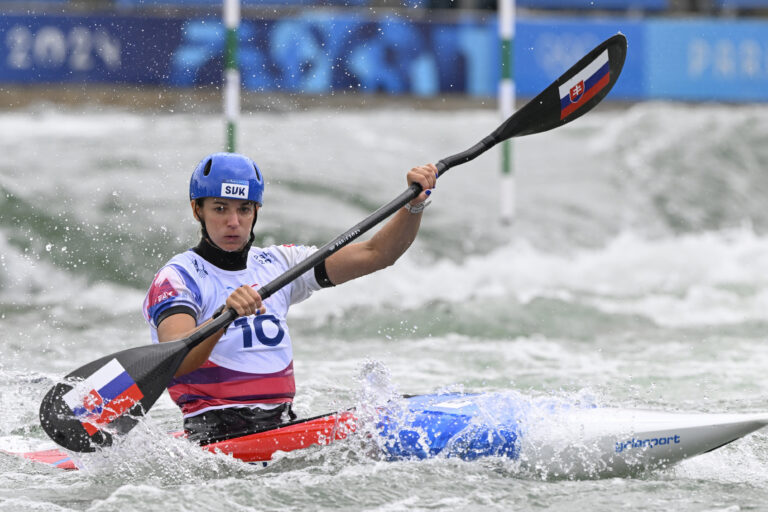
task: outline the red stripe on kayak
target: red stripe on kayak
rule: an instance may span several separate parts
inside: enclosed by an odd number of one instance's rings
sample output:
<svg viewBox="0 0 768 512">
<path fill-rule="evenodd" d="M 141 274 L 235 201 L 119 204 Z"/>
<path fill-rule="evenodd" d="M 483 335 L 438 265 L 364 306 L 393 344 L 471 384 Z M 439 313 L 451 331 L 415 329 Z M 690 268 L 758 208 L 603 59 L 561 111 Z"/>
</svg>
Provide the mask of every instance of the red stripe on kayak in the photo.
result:
<svg viewBox="0 0 768 512">
<path fill-rule="evenodd" d="M 41 451 L 22 453 L 16 453 L 6 452 L 26 458 L 26 459 L 50 465 L 57 468 L 67 470 L 76 470 L 78 469 L 71 457 L 66 452 L 55 449 Z"/>
<path fill-rule="evenodd" d="M 245 462 L 262 462 L 271 460 L 273 454 L 278 451 L 283 451 L 287 452 L 305 448 L 314 445 L 327 445 L 335 441 L 344 439 L 350 434 L 355 432 L 357 419 L 351 410 L 314 419 L 232 439 L 205 445 L 203 449 L 213 452 L 219 451 Z"/>
<path fill-rule="evenodd" d="M 206 445 L 201 448 L 210 452 L 221 452 L 247 463 L 269 461 L 277 450 L 287 452 L 318 445 L 324 446 L 345 438 L 356 431 L 356 418 L 353 412 L 346 411 L 290 424 L 261 432 Z M 54 449 L 41 451 L 24 453 L 12 453 L 33 461 L 47 464 L 61 469 L 70 470 L 78 469 L 69 455 L 63 451 Z M 183 437 L 183 431 L 170 434 L 174 437 Z"/>
</svg>

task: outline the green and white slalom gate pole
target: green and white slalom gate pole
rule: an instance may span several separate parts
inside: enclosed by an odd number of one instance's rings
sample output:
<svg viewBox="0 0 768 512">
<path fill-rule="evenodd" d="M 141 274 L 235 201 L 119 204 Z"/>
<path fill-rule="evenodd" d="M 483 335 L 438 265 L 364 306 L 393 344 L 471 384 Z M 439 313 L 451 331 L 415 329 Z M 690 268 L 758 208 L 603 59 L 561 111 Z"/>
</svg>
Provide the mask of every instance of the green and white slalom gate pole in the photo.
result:
<svg viewBox="0 0 768 512">
<path fill-rule="evenodd" d="M 225 66 L 224 75 L 224 109 L 226 121 L 226 151 L 234 153 L 236 146 L 236 124 L 239 116 L 240 104 L 240 73 L 237 60 L 238 29 L 240 22 L 240 5 L 239 0 L 223 0 L 223 16 L 226 33 Z"/>
<path fill-rule="evenodd" d="M 498 101 L 501 118 L 507 120 L 513 113 L 515 101 L 514 62 L 515 0 L 499 0 L 498 4 L 499 34 L 501 42 L 501 79 L 498 92 Z M 505 140 L 501 145 L 501 187 L 500 209 L 502 223 L 509 224 L 514 220 L 515 210 L 515 193 L 513 147 L 511 140 Z"/>
</svg>

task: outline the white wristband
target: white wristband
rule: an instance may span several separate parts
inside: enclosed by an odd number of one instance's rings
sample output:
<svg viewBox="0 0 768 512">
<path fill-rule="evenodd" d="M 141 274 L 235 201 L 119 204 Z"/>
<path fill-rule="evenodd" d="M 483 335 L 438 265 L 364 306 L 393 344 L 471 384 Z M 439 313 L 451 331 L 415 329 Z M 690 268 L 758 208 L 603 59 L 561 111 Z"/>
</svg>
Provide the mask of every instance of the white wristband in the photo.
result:
<svg viewBox="0 0 768 512">
<path fill-rule="evenodd" d="M 424 201 L 415 205 L 411 205 L 410 203 L 406 203 L 403 207 L 412 214 L 417 214 L 422 212 L 432 201 Z"/>
</svg>

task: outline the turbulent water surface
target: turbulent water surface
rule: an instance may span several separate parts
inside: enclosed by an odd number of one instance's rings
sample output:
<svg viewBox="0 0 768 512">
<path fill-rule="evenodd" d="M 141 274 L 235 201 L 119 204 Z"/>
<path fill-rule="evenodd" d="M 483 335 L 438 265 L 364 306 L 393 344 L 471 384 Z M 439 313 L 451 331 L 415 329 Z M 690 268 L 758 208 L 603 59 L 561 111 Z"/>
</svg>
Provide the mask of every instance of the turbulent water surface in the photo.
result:
<svg viewBox="0 0 768 512">
<path fill-rule="evenodd" d="M 599 109 L 569 126 L 516 141 L 517 221 L 510 227 L 498 223 L 498 156 L 494 153 L 452 170 L 440 180 L 417 242 L 393 268 L 321 293 L 292 309 L 298 412 L 303 417 L 353 405 L 365 407 L 386 394 L 459 390 L 504 393 L 670 411 L 768 411 L 765 339 L 768 325 L 768 107 L 641 105 L 622 110 Z M 222 124 L 218 116 L 120 111 L 52 109 L 48 106 L 4 113 L 0 119 L 0 345 L 0 448 L 18 450 L 50 446 L 36 419 L 39 402 L 54 380 L 100 355 L 149 342 L 139 307 L 152 275 L 170 256 L 195 244 L 198 229 L 189 212 L 186 184 L 194 164 L 206 153 L 221 148 Z M 0 510 L 596 510 L 751 510 L 768 508 L 768 437 L 762 432 L 677 466 L 613 479 L 574 480 L 546 465 L 504 459 L 385 461 L 362 439 L 283 455 L 267 468 L 249 466 L 220 455 L 211 455 L 164 434 L 180 426 L 180 413 L 165 395 L 123 445 L 84 458 L 84 471 L 63 472 L 0 454 Z M 494 111 L 316 110 L 301 112 L 259 112 L 242 119 L 240 150 L 257 160 L 268 180 L 257 229 L 259 243 L 325 243 L 403 190 L 406 169 L 464 150 L 491 131 L 499 121 Z"/>
</svg>

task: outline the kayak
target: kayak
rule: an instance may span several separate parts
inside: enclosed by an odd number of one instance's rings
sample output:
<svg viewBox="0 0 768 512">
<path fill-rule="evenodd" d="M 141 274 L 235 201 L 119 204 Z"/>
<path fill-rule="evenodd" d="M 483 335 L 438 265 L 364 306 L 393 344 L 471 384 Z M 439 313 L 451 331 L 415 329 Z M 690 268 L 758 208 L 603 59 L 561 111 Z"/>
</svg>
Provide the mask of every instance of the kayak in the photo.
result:
<svg viewBox="0 0 768 512">
<path fill-rule="evenodd" d="M 265 464 L 278 452 L 287 452 L 340 441 L 354 434 L 365 434 L 380 450 L 382 457 L 391 460 L 423 459 L 437 457 L 454 457 L 469 461 L 487 457 L 510 459 L 521 465 L 545 470 L 549 474 L 577 478 L 616 477 L 650 469 L 666 467 L 688 458 L 714 450 L 768 425 L 768 413 L 740 414 L 683 413 L 601 407 L 589 404 L 573 404 L 551 398 L 535 399 L 515 393 L 495 393 L 475 394 L 450 393 L 405 397 L 374 409 L 372 415 L 353 409 L 296 421 L 262 431 L 229 439 L 217 440 L 201 447 L 205 450 L 224 453 L 248 463 Z M 14 454 L 62 469 L 78 469 L 77 457 L 88 456 L 55 449 Z"/>
</svg>

